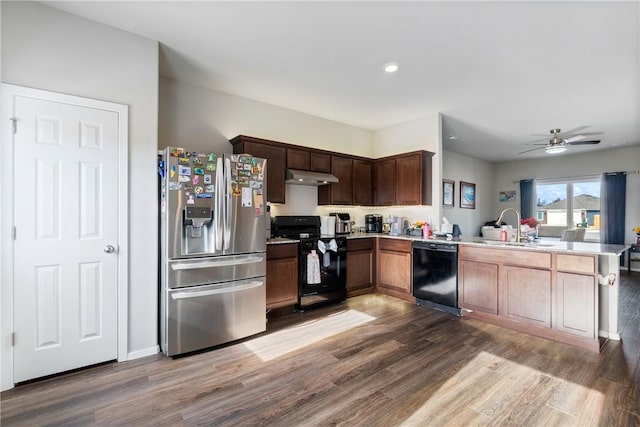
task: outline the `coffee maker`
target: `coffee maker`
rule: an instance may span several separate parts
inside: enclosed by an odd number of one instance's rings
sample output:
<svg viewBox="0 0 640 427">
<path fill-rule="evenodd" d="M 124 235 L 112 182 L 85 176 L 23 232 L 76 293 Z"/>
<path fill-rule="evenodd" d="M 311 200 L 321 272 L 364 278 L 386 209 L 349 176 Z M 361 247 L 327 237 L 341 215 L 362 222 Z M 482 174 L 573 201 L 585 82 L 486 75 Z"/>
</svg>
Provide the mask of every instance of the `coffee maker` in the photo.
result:
<svg viewBox="0 0 640 427">
<path fill-rule="evenodd" d="M 366 214 L 365 218 L 366 233 L 382 233 L 382 215 L 378 214 Z"/>
</svg>

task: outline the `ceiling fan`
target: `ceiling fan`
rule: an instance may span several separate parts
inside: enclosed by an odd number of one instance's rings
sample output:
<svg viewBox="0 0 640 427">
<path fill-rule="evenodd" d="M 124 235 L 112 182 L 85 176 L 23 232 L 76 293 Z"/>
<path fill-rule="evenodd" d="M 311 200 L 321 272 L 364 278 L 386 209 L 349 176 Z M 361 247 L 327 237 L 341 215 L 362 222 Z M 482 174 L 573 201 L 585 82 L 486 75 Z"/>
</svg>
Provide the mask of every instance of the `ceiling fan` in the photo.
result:
<svg viewBox="0 0 640 427">
<path fill-rule="evenodd" d="M 588 135 L 598 135 L 602 132 L 595 132 L 583 133 L 575 135 L 569 135 L 572 133 L 587 127 L 585 126 L 577 128 L 565 133 L 562 137 L 561 134 L 561 128 L 550 129 L 550 133 L 552 136 L 547 143 L 535 143 L 542 140 L 533 141 L 533 145 L 541 145 L 538 147 L 520 152 L 517 154 L 521 154 L 545 148 L 546 153 L 555 154 L 566 151 L 568 146 L 575 145 L 590 145 L 599 144 L 601 140 L 588 140 L 586 139 Z"/>
</svg>

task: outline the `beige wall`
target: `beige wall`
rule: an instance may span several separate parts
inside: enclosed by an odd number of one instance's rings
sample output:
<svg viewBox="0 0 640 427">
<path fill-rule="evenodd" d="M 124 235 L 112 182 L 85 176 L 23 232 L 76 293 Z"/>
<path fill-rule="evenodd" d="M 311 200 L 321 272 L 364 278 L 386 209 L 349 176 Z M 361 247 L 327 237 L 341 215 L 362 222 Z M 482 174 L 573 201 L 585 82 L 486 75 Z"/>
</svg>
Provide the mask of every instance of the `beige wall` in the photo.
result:
<svg viewBox="0 0 640 427">
<path fill-rule="evenodd" d="M 156 167 L 158 92 L 158 46 L 157 42 L 122 31 L 33 2 L 2 2 L 2 51 L 2 82 L 123 104 L 129 106 L 129 281 L 129 352 L 152 351 L 157 345 L 157 214 Z"/>
</svg>

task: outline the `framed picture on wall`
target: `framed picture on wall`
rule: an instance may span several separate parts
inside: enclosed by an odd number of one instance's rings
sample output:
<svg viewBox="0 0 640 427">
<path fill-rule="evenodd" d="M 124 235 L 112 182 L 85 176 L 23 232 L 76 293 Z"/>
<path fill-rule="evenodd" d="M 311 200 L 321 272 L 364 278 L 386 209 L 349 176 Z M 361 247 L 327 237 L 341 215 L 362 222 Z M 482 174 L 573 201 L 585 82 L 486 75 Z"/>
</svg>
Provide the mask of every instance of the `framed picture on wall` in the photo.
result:
<svg viewBox="0 0 640 427">
<path fill-rule="evenodd" d="M 476 193 L 476 184 L 460 181 L 460 207 L 463 208 L 475 209 Z"/>
<path fill-rule="evenodd" d="M 455 181 L 443 179 L 442 185 L 443 185 L 442 189 L 443 201 L 442 203 L 443 207 L 454 207 L 454 199 Z"/>
</svg>

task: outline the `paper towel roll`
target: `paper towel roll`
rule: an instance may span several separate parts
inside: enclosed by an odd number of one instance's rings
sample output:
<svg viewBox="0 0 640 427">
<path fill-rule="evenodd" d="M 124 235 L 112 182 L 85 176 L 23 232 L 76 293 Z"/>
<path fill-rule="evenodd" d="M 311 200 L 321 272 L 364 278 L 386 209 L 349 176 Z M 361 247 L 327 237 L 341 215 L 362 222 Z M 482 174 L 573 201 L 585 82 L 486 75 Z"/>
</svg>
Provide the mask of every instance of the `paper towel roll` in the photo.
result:
<svg viewBox="0 0 640 427">
<path fill-rule="evenodd" d="M 327 227 L 327 231 L 326 233 L 322 233 L 320 234 L 325 234 L 327 236 L 335 236 L 336 218 L 335 216 L 330 216 L 328 218 Z"/>
</svg>

